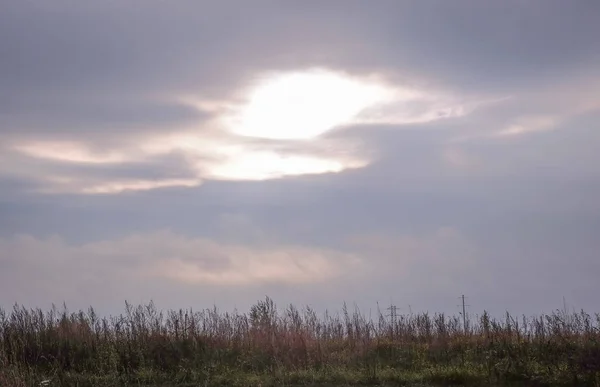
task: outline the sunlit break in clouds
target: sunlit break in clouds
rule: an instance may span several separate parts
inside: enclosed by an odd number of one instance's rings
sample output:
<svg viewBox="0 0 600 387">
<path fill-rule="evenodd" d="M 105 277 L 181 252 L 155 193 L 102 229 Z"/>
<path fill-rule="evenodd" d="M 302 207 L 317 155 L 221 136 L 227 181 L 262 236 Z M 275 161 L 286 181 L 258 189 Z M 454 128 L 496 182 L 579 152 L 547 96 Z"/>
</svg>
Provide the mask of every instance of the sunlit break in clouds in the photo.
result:
<svg viewBox="0 0 600 387">
<path fill-rule="evenodd" d="M 37 191 L 47 193 L 116 194 L 123 192 L 142 191 L 172 187 L 197 187 L 204 180 L 259 181 L 295 176 L 337 173 L 368 166 L 376 149 L 367 149 L 360 139 L 326 138 L 329 134 L 352 125 L 369 124 L 403 125 L 423 123 L 467 115 L 472 107 L 456 97 L 437 90 L 417 90 L 389 83 L 376 74 L 352 75 L 339 70 L 320 68 L 310 68 L 301 70 L 282 72 L 257 72 L 252 78 L 229 91 L 228 97 L 218 101 L 191 96 L 175 98 L 184 105 L 196 110 L 198 115 L 209 114 L 209 118 L 198 122 L 159 128 L 133 137 L 111 133 L 118 140 L 99 147 L 90 139 L 56 141 L 51 139 L 13 139 L 12 151 L 31 158 L 56 162 L 45 168 L 55 169 L 38 179 L 43 186 Z M 99 181 L 90 176 L 72 171 L 66 173 L 60 165 L 121 167 L 144 164 L 156 164 L 156 159 L 178 153 L 186 161 L 187 170 L 184 176 L 149 179 L 127 176 L 117 180 Z M 31 170 L 30 174 L 35 175 L 39 171 Z"/>
<path fill-rule="evenodd" d="M 232 117 L 225 117 L 226 126 L 234 133 L 245 136 L 271 139 L 294 140 L 312 139 L 340 125 L 349 124 L 365 109 L 390 101 L 393 94 L 392 90 L 376 83 L 352 78 L 332 71 L 313 70 L 309 71 L 277 74 L 262 78 L 255 84 L 248 97 L 247 103 Z"/>
</svg>

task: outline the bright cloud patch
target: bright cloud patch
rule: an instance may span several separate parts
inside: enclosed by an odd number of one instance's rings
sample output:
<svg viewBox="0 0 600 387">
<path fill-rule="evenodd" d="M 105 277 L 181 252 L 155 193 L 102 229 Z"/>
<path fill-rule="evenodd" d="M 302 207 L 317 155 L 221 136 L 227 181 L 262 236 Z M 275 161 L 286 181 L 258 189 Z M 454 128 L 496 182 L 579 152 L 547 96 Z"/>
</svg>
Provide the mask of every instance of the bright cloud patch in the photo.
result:
<svg viewBox="0 0 600 387">
<path fill-rule="evenodd" d="M 33 157 L 67 162 L 91 164 L 120 163 L 128 161 L 128 156 L 121 153 L 113 151 L 102 154 L 98 154 L 91 151 L 83 144 L 74 141 L 68 142 L 46 141 L 48 142 L 34 142 L 17 146 L 14 149 Z"/>
<path fill-rule="evenodd" d="M 334 129 L 362 123 L 397 124 L 418 123 L 466 115 L 473 106 L 450 96 L 436 92 L 411 89 L 383 82 L 378 76 L 358 77 L 335 71 L 310 69 L 306 70 L 262 75 L 250 87 L 232 92 L 229 99 L 223 101 L 177 96 L 179 102 L 200 110 L 211 117 L 201 122 L 173 127 L 159 127 L 136 135 L 118 136 L 118 128 L 106 134 L 108 140 L 104 146 L 82 137 L 58 141 L 52 138 L 24 139 L 12 138 L 8 147 L 11 152 L 4 155 L 0 173 L 19 174 L 44 185 L 39 191 L 48 193 L 69 192 L 83 194 L 113 194 L 129 191 L 139 191 L 170 187 L 196 187 L 206 179 L 239 181 L 276 179 L 288 176 L 335 173 L 367 166 L 371 161 L 361 144 L 339 137 L 332 141 L 323 135 Z M 146 168 L 156 167 L 170 157 L 176 157 L 179 164 L 149 178 L 134 171 L 142 165 Z M 28 160 L 47 160 L 51 163 L 22 163 L 24 157 Z M 118 179 L 101 171 L 120 170 Z M 11 154 L 17 154 L 13 160 Z"/>
<path fill-rule="evenodd" d="M 202 181 L 198 179 L 165 179 L 156 181 L 148 180 L 132 180 L 100 183 L 95 185 L 89 185 L 81 189 L 80 192 L 86 194 L 110 194 L 119 193 L 127 191 L 145 191 L 159 188 L 174 187 L 195 187 L 200 185 Z"/>
<path fill-rule="evenodd" d="M 262 152 L 246 153 L 242 152 L 239 156 L 230 158 L 228 162 L 220 163 L 209 170 L 210 175 L 215 178 L 221 179 L 244 180 L 263 180 L 288 176 L 311 174 L 317 174 L 339 172 L 347 168 L 342 161 L 330 160 L 310 156 L 292 155 L 282 155 L 275 152 L 264 151 Z"/>
<path fill-rule="evenodd" d="M 227 129 L 233 133 L 244 136 L 260 138 L 284 140 L 304 140 L 313 139 L 333 129 L 344 125 L 365 123 L 400 124 L 422 123 L 436 120 L 464 116 L 481 101 L 458 101 L 455 97 L 436 92 L 419 90 L 388 84 L 370 77 L 353 77 L 338 72 L 312 69 L 303 71 L 272 74 L 261 77 L 248 91 L 244 104 L 230 107 L 233 112 L 223 116 L 222 121 Z M 196 103 L 205 107 L 208 103 Z"/>
<path fill-rule="evenodd" d="M 333 72 L 319 71 L 308 71 L 274 75 L 258 83 L 250 93 L 247 104 L 232 116 L 225 117 L 224 120 L 233 133 L 246 136 L 273 139 L 293 140 L 314 138 L 340 125 L 349 123 L 364 109 L 389 101 L 393 94 L 392 90 L 380 85 L 350 78 Z"/>
<path fill-rule="evenodd" d="M 140 191 L 146 191 L 160 188 L 183 187 L 196 187 L 202 184 L 202 180 L 198 179 L 171 179 L 167 178 L 151 180 L 149 179 L 113 179 L 108 180 L 81 176 L 67 176 L 55 175 L 53 176 L 47 176 L 42 179 L 47 186 L 38 191 L 42 193 L 55 194 L 63 193 L 94 194 L 116 194 L 125 192 Z"/>
<path fill-rule="evenodd" d="M 504 129 L 494 134 L 494 136 L 510 136 L 519 135 L 527 133 L 543 131 L 549 130 L 555 127 L 559 121 L 557 118 L 549 116 L 540 116 L 536 117 L 525 117 L 520 119 L 515 123 Z"/>
<path fill-rule="evenodd" d="M 311 174 L 336 173 L 347 169 L 364 167 L 369 161 L 357 154 L 340 153 L 328 155 L 323 152 L 316 153 L 313 144 L 296 145 L 290 149 L 262 143 L 255 143 L 249 144 L 230 137 L 223 138 L 215 137 L 204 141 L 196 137 L 185 135 L 159 140 L 145 145 L 147 151 L 155 153 L 166 153 L 177 150 L 186 154 L 192 169 L 200 176 L 206 179 L 242 181 L 246 180 L 250 181 L 274 179 L 289 176 L 297 176 Z M 331 145 L 330 149 L 341 149 L 350 145 L 346 142 L 338 141 L 335 145 Z"/>
</svg>

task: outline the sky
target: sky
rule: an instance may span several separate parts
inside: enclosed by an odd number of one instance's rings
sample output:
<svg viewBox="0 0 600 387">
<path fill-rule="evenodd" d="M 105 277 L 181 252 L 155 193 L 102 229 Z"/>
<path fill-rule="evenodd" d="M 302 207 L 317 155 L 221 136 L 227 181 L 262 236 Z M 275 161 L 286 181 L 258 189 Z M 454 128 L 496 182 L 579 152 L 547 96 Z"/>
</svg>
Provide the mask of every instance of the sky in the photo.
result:
<svg viewBox="0 0 600 387">
<path fill-rule="evenodd" d="M 244 310 L 267 295 L 282 307 L 290 303 L 335 311 L 345 302 L 365 310 L 394 303 L 400 310 L 458 313 L 459 296 L 466 295 L 470 313 L 510 311 L 532 315 L 563 308 L 563 297 L 573 309 L 600 311 L 600 151 L 600 3 L 594 0 L 564 1 L 395 0 L 265 1 L 55 0 L 51 1 L 2 0 L 0 16 L 0 306 L 48 307 L 65 303 L 73 310 L 93 306 L 102 313 L 120 313 L 126 300 L 135 304 L 153 301 L 160 309 L 213 307 Z"/>
</svg>

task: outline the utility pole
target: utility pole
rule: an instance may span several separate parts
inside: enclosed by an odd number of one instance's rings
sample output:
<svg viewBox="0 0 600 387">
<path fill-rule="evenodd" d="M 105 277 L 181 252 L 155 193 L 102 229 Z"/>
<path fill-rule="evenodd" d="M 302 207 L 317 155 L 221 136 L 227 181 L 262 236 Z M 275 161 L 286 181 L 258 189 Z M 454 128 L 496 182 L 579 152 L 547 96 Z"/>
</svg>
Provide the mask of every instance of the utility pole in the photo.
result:
<svg viewBox="0 0 600 387">
<path fill-rule="evenodd" d="M 465 304 L 465 297 L 463 294 L 460 298 L 462 301 L 462 309 L 463 325 L 464 333 L 466 334 L 468 326 L 467 327 L 466 308 L 468 306 L 470 306 Z"/>
<path fill-rule="evenodd" d="M 392 337 L 393 337 L 396 330 L 397 316 L 397 306 L 392 304 L 389 308 L 386 309 L 390 311 L 390 312 L 387 317 L 390 317 Z"/>
<path fill-rule="evenodd" d="M 467 329 L 466 320 L 466 316 L 465 301 L 465 297 L 466 296 L 462 295 L 462 302 L 463 318 L 463 322 L 464 328 L 465 334 Z"/>
<path fill-rule="evenodd" d="M 395 326 L 397 318 L 397 306 L 395 305 L 390 305 L 390 307 L 386 309 L 390 311 L 390 312 L 388 315 L 388 317 L 390 317 L 392 325 L 394 325 Z"/>
</svg>

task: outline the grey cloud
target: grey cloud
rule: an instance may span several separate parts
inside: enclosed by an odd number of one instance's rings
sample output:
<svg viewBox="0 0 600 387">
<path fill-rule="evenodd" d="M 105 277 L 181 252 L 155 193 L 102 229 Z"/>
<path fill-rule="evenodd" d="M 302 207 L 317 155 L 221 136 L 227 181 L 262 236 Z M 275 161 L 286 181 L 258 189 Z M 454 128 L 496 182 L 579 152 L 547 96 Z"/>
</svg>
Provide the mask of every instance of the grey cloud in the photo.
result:
<svg viewBox="0 0 600 387">
<path fill-rule="evenodd" d="M 88 189 L 103 191 L 102 187 L 125 185 L 134 187 L 141 182 L 146 182 L 161 187 L 161 183 L 170 186 L 187 185 L 187 183 L 175 183 L 197 181 L 198 186 L 201 182 L 195 172 L 190 169 L 185 156 L 176 152 L 170 154 L 148 158 L 143 158 L 137 161 L 102 164 L 86 163 L 78 163 L 41 159 L 26 156 L 10 150 L 5 150 L 0 159 L 2 163 L 0 167 L 0 174 L 18 182 L 23 188 L 22 192 L 38 193 L 42 192 L 73 193 Z M 169 180 L 174 183 L 168 185 Z"/>
<path fill-rule="evenodd" d="M 313 65 L 331 66 L 351 71 L 379 71 L 402 84 L 441 85 L 461 94 L 495 98 L 516 94 L 506 113 L 502 113 L 503 105 L 493 104 L 472 120 L 451 120 L 443 123 L 449 127 L 460 127 L 463 134 L 500 130 L 514 124 L 515 119 L 546 111 L 557 103 L 572 103 L 570 96 L 545 103 L 535 111 L 542 95 L 522 95 L 523 91 L 534 86 L 544 92 L 562 93 L 561 83 L 567 82 L 578 74 L 584 74 L 583 81 L 597 74 L 598 52 L 593 44 L 598 8 L 594 4 L 582 3 L 564 9 L 558 2 L 509 3 L 484 5 L 469 0 L 443 5 L 430 2 L 382 1 L 376 8 L 357 1 L 329 4 L 264 2 L 245 7 L 233 2 L 206 3 L 184 2 L 172 7 L 160 2 L 124 3 L 115 1 L 79 3 L 60 1 L 52 4 L 9 2 L 1 21 L 0 48 L 7 60 L 0 65 L 0 77 L 3 86 L 0 98 L 6 102 L 0 115 L 0 128 L 5 135 L 76 139 L 100 148 L 119 147 L 123 138 L 129 140 L 147 133 L 163 133 L 204 120 L 207 115 L 167 99 L 187 92 L 202 98 L 232 98 L 232 92 L 250 80 L 260 70 L 282 70 Z M 211 128 L 197 125 L 196 136 L 211 136 Z M 447 152 L 454 161 L 467 160 L 454 149 Z M 325 146 L 316 153 L 340 152 Z M 370 153 L 376 156 L 383 152 L 372 146 Z M 366 152 L 360 140 L 354 147 Z M 151 102 L 159 95 L 168 101 Z M 560 23 L 567 23 L 573 28 L 561 29 Z"/>
<path fill-rule="evenodd" d="M 207 3 L 184 2 L 172 8 L 160 2 L 127 3 L 109 1 L 92 3 L 59 2 L 52 5 L 12 3 L 4 14 L 5 41 L 1 44 L 10 60 L 4 63 L 3 74 L 10 75 L 4 81 L 22 91 L 35 87 L 64 91 L 94 88 L 100 93 L 107 90 L 122 89 L 125 94 L 144 90 L 170 92 L 174 87 L 178 90 L 210 90 L 226 83 L 228 76 L 240 78 L 229 70 L 257 66 L 266 52 L 274 56 L 273 43 L 280 38 L 272 32 L 286 26 L 286 37 L 293 30 L 297 37 L 302 33 L 300 29 L 290 29 L 285 20 L 277 16 L 277 6 L 273 8 L 274 15 L 261 18 L 262 8 L 257 4 L 244 9 L 231 2 Z M 252 42 L 251 46 L 235 44 L 241 37 Z M 31 21 L 28 29 L 23 30 L 23 22 Z"/>
<path fill-rule="evenodd" d="M 596 124 L 600 111 L 596 111 L 567 118 L 546 131 L 530 133 L 513 137 L 480 139 L 456 145 L 467 153 L 478 159 L 482 165 L 479 174 L 486 174 L 490 176 L 510 176 L 523 178 L 528 177 L 532 179 L 562 181 L 566 184 L 572 182 L 592 179 L 597 182 L 600 171 L 598 167 L 596 150 L 600 142 L 596 128 Z"/>
<path fill-rule="evenodd" d="M 168 101 L 145 101 L 143 96 L 133 99 L 121 98 L 117 95 L 100 99 L 94 97 L 70 96 L 49 96 L 43 97 L 35 95 L 25 98 L 11 97 L 0 108 L 0 124 L 3 134 L 10 134 L 14 137 L 23 138 L 29 137 L 59 139 L 66 139 L 80 136 L 96 142 L 101 141 L 107 137 L 128 138 L 141 133 L 151 133 L 156 130 L 167 131 L 171 128 L 200 123 L 206 120 L 210 115 L 189 106 Z"/>
<path fill-rule="evenodd" d="M 378 1 L 296 2 L 263 1 L 244 6 L 235 1 L 205 2 L 120 1 L 84 2 L 74 1 L 33 2 L 5 1 L 0 17 L 0 120 L 3 176 L 0 180 L 0 233 L 3 237 L 1 302 L 49 303 L 69 300 L 82 306 L 92 303 L 113 311 L 126 297 L 134 302 L 151 298 L 168 307 L 218 303 L 222 307 L 245 304 L 269 294 L 280 300 L 334 307 L 345 300 L 368 306 L 389 300 L 422 309 L 455 311 L 456 297 L 465 292 L 473 309 L 504 308 L 527 313 L 560 305 L 563 295 L 579 306 L 597 310 L 597 263 L 600 181 L 597 152 L 598 88 L 600 8 L 596 2 L 523 1 L 485 2 Z M 278 141 L 239 140 L 251 149 L 339 156 L 367 154 L 375 160 L 369 167 L 337 174 L 298 177 L 259 182 L 207 181 L 200 188 L 170 189 L 116 196 L 33 195 L 39 176 L 64 174 L 89 181 L 186 178 L 194 177 L 184 151 L 103 165 L 74 165 L 26 157 L 5 151 L 19 139 L 74 140 L 99 154 L 110 149 L 133 155 L 141 139 L 190 127 L 200 140 L 216 135 L 204 124 L 211 116 L 178 103 L 174 98 L 187 93 L 201 98 L 228 99 L 260 71 L 304 68 L 313 64 L 358 73 L 376 71 L 401 85 L 432 86 L 458 95 L 486 99 L 511 98 L 482 106 L 466 116 L 429 123 L 404 125 L 357 125 L 336 131 L 307 146 Z M 201 238 L 218 246 L 207 255 L 206 270 L 222 267 L 231 257 L 219 247 L 238 244 L 253 252 L 258 247 L 305 246 L 296 251 L 361 252 L 374 269 L 345 274 L 340 280 L 313 286 L 297 284 L 265 284 L 234 289 L 200 284 L 176 284 L 165 278 L 137 282 L 115 270 L 122 264 L 131 268 L 154 262 L 148 247 L 135 249 L 126 258 L 116 253 L 128 235 L 137 234 L 152 240 L 157 229 L 175 229 L 167 244 L 153 246 L 166 255 L 196 245 L 190 242 Z M 540 115 L 560 118 L 552 128 L 510 137 L 491 136 Z M 86 263 L 68 264 L 78 252 Z M 49 234 L 61 234 L 61 239 L 47 240 Z M 32 238 L 18 239 L 16 233 L 30 234 Z M 358 247 L 350 238 L 369 242 Z"/>
<path fill-rule="evenodd" d="M 486 308 L 502 312 L 503 308 L 526 313 L 559 305 L 563 295 L 575 305 L 595 310 L 596 278 L 598 271 L 593 252 L 597 251 L 598 208 L 594 200 L 600 191 L 600 183 L 594 188 L 588 180 L 581 184 L 535 179 L 453 179 L 443 182 L 434 180 L 390 183 L 386 190 L 368 185 L 370 173 L 340 174 L 336 179 L 320 177 L 257 183 L 210 183 L 200 189 L 176 193 L 156 192 L 125 197 L 68 199 L 68 203 L 55 198 L 51 213 L 46 205 L 38 204 L 30 210 L 29 221 L 21 208 L 12 219 L 21 222 L 9 228 L 9 235 L 20 229 L 37 229 L 32 225 L 42 223 L 36 234 L 43 235 L 51 230 L 94 242 L 104 234 L 107 240 L 121 240 L 133 230 L 146 230 L 150 236 L 154 229 L 173 226 L 185 235 L 205 235 L 232 243 L 269 246 L 293 244 L 360 253 L 368 264 L 368 268 L 357 272 L 361 277 L 351 277 L 339 283 L 310 288 L 295 285 L 287 287 L 271 286 L 249 289 L 253 297 L 276 294 L 279 301 L 292 300 L 332 307 L 344 300 L 370 306 L 393 297 L 396 302 L 434 310 L 452 311 L 456 296 L 464 292 L 475 310 Z M 113 301 L 128 294 L 150 297 L 163 289 L 161 284 L 133 293 L 122 283 Z M 174 305 L 181 300 L 173 289 L 158 297 L 163 304 Z M 359 241 L 367 239 L 371 244 L 349 243 L 352 238 Z M 236 296 L 216 298 L 226 304 Z M 105 302 L 91 291 L 89 299 Z M 198 287 L 209 294 L 215 288 Z M 238 296 L 237 306 L 247 301 Z M 176 287 L 183 292 L 190 292 L 187 287 Z M 67 242 L 78 247 L 82 242 Z M 446 233 L 442 226 L 451 227 Z"/>
<path fill-rule="evenodd" d="M 2 247 L 0 257 L 0 278 L 4 291 L 3 297 L 15 299 L 25 303 L 40 302 L 46 303 L 66 301 L 80 306 L 85 303 L 87 298 L 94 298 L 104 305 L 107 298 L 113 302 L 116 297 L 135 299 L 160 295 L 160 289 L 169 286 L 179 289 L 200 289 L 212 288 L 214 292 L 227 287 L 239 288 L 283 284 L 317 284 L 324 281 L 333 281 L 361 262 L 355 255 L 334 250 L 277 244 L 266 246 L 247 246 L 222 242 L 200 237 L 187 237 L 168 232 L 156 232 L 136 234 L 124 238 L 81 244 L 68 244 L 56 236 L 39 239 L 31 236 L 23 235 L 0 240 Z M 26 280 L 30 285 L 25 292 L 17 283 Z"/>
<path fill-rule="evenodd" d="M 8 4 L 2 20 L 4 38 L 0 44 L 9 59 L 3 65 L 4 82 L 21 91 L 34 87 L 63 89 L 97 88 L 99 93 L 111 87 L 128 92 L 134 86 L 140 90 L 175 87 L 181 90 L 210 90 L 234 78 L 245 77 L 258 68 L 284 68 L 320 64 L 359 69 L 385 69 L 414 76 L 428 75 L 441 81 L 478 88 L 514 86 L 529 79 L 544 78 L 581 70 L 580 64 L 598 60 L 599 51 L 594 43 L 600 11 L 595 3 L 583 2 L 566 7 L 560 2 L 504 2 L 500 4 L 482 4 L 471 0 L 451 3 L 381 1 L 377 7 L 357 1 L 331 3 L 326 6 L 311 1 L 300 4 L 265 1 L 246 6 L 233 2 L 206 3 L 181 2 L 176 6 L 167 6 L 162 2 L 89 2 L 84 4 L 65 1 L 51 4 L 13 2 Z"/>
</svg>

